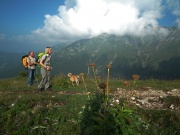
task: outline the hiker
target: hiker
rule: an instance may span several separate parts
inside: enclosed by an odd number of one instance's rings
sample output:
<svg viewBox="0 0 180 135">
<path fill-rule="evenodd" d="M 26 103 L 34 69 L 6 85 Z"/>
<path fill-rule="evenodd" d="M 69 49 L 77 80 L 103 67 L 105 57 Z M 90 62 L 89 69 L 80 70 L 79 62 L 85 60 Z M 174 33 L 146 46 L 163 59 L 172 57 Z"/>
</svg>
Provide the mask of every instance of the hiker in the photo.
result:
<svg viewBox="0 0 180 135">
<path fill-rule="evenodd" d="M 45 48 L 45 53 L 40 60 L 41 70 L 42 79 L 39 84 L 38 87 L 38 89 L 39 91 L 43 90 L 43 86 L 45 87 L 44 89 L 48 91 L 48 90 L 52 90 L 52 88 L 50 86 L 50 72 L 52 68 L 50 63 L 51 59 L 52 48 L 48 47 Z"/>
<path fill-rule="evenodd" d="M 30 51 L 29 54 L 28 58 L 27 56 L 28 70 L 28 86 L 30 86 L 34 84 L 35 80 L 36 68 L 36 63 L 37 65 L 36 60 L 34 56 L 34 52 L 32 51 Z"/>
</svg>

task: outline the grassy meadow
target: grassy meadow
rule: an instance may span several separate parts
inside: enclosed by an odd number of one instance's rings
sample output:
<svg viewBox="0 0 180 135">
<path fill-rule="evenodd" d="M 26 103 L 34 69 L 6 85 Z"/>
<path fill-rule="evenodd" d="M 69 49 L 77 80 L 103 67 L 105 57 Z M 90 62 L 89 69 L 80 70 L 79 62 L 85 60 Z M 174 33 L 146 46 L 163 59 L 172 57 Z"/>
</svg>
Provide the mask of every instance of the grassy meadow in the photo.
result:
<svg viewBox="0 0 180 135">
<path fill-rule="evenodd" d="M 180 112 L 179 107 L 180 101 L 179 96 L 169 97 L 165 97 L 160 101 L 168 105 L 174 104 L 178 109 L 174 110 L 168 109 L 154 109 L 141 108 L 129 102 L 131 96 L 128 92 L 135 89 L 140 92 L 148 88 L 166 91 L 176 89 L 180 89 L 180 80 L 174 80 L 170 81 L 150 79 L 152 80 L 142 80 L 139 78 L 134 78 L 131 80 L 127 80 L 131 85 L 126 85 L 123 80 L 116 80 L 107 76 L 107 78 L 103 79 L 94 74 L 90 77 L 80 74 L 81 78 L 79 86 L 72 86 L 67 75 L 61 75 L 52 77 L 51 82 L 53 90 L 46 92 L 47 91 L 38 92 L 37 89 L 38 82 L 40 79 L 39 75 L 36 78 L 36 84 L 29 87 L 27 85 L 27 77 L 20 74 L 19 77 L 8 79 L 4 79 L 0 80 L 0 135 L 178 135 L 180 132 Z M 120 89 L 126 91 L 127 96 L 119 98 L 115 93 Z M 99 88 L 98 84 L 102 82 L 108 86 L 104 90 Z"/>
</svg>

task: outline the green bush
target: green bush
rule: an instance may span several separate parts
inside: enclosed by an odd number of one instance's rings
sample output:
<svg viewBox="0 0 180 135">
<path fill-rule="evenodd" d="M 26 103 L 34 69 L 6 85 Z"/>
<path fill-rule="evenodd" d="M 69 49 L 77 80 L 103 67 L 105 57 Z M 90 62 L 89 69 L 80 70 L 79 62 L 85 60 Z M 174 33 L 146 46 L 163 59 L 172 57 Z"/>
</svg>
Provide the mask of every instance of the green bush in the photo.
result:
<svg viewBox="0 0 180 135">
<path fill-rule="evenodd" d="M 55 77 L 52 79 L 53 87 L 56 89 L 66 89 L 70 87 L 70 83 L 68 79 L 64 76 L 59 76 L 61 77 Z"/>
<path fill-rule="evenodd" d="M 126 106 L 125 103 L 119 102 L 119 100 L 110 100 L 110 98 L 105 98 L 103 94 L 96 94 L 96 96 L 87 103 L 82 114 L 81 129 L 82 134 L 85 135 L 134 135 L 138 135 L 141 131 L 143 127 L 147 127 L 147 123 L 146 125 L 137 114 L 134 113 L 136 112 Z"/>
</svg>

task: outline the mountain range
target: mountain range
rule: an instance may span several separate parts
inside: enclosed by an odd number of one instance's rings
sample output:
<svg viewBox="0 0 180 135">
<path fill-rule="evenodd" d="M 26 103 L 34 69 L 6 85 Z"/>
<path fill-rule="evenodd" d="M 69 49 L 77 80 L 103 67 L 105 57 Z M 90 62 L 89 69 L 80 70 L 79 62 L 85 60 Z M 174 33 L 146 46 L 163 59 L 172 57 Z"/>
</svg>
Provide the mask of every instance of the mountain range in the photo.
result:
<svg viewBox="0 0 180 135">
<path fill-rule="evenodd" d="M 110 64 L 111 65 L 110 72 L 111 77 L 121 79 L 130 79 L 134 73 L 140 75 L 141 79 L 157 78 L 158 79 L 180 79 L 180 40 L 180 30 L 174 26 L 170 28 L 165 28 L 170 32 L 165 37 L 160 34 L 148 35 L 141 36 L 125 35 L 124 36 L 110 35 L 105 33 L 93 38 L 86 39 L 82 39 L 70 44 L 60 48 L 56 46 L 52 49 L 54 50 L 52 57 L 52 67 L 53 65 L 52 75 L 65 74 L 70 72 L 73 74 L 85 73 L 86 74 L 93 75 L 92 70 L 89 66 L 89 64 L 94 63 L 95 65 L 95 72 L 98 76 L 107 77 L 107 65 Z M 0 78 L 12 77 L 16 75 L 23 70 L 21 63 L 21 58 L 22 54 L 16 54 L 12 53 L 7 55 L 7 52 L 1 53 L 0 66 Z"/>
</svg>

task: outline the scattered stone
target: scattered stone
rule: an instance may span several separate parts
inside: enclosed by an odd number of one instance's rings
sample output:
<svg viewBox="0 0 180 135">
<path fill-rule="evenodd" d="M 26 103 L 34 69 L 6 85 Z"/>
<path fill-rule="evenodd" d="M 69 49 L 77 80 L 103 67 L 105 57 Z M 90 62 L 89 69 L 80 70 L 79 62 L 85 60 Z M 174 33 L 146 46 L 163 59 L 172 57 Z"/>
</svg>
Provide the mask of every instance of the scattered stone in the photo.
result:
<svg viewBox="0 0 180 135">
<path fill-rule="evenodd" d="M 146 89 L 142 90 L 128 90 L 120 88 L 117 88 L 117 91 L 115 93 L 116 97 L 119 98 L 123 98 L 132 99 L 129 102 L 141 108 L 146 109 L 167 109 L 176 110 L 180 110 L 180 107 L 172 104 L 170 106 L 166 106 L 169 104 L 165 104 L 163 101 L 163 98 L 166 98 L 168 96 L 176 96 L 180 97 L 180 89 L 175 89 L 167 91 L 159 90 L 155 90 L 150 87 L 146 87 Z M 132 94 L 133 91 L 133 96 Z"/>
<path fill-rule="evenodd" d="M 173 110 L 174 110 L 174 105 L 172 103 L 169 108 Z"/>
</svg>

